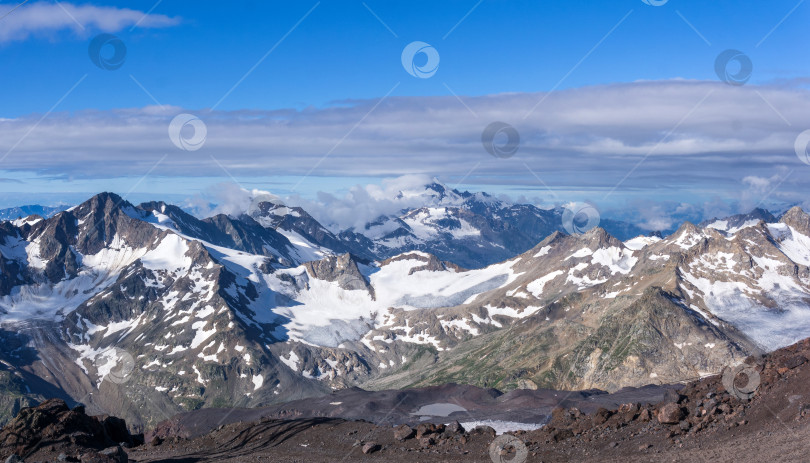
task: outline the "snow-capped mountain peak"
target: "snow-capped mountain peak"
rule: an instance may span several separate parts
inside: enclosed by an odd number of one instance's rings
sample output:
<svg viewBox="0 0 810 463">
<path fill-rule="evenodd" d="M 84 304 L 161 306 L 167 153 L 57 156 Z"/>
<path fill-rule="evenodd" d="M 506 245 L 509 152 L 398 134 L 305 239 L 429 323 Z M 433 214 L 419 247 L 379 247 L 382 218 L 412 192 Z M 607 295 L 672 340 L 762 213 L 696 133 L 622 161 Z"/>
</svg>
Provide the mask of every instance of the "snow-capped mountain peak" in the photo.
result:
<svg viewBox="0 0 810 463">
<path fill-rule="evenodd" d="M 426 206 L 455 206 L 462 203 L 463 199 L 457 191 L 450 188 L 434 177 L 432 182 L 423 185 L 411 187 L 399 190 L 394 199 L 401 202 L 411 204 L 417 203 Z"/>
</svg>

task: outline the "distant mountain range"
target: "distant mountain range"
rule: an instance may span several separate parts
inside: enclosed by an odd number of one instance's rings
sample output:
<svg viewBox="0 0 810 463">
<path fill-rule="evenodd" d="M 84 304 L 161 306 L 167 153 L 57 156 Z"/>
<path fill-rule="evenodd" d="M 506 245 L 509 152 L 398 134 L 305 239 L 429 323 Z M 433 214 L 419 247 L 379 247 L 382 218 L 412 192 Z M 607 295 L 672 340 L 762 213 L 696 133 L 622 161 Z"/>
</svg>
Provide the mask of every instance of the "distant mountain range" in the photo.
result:
<svg viewBox="0 0 810 463">
<path fill-rule="evenodd" d="M 27 217 L 32 215 L 36 215 L 44 218 L 48 218 L 70 207 L 69 205 L 57 206 L 26 205 L 28 206 L 23 206 L 1 209 L 0 210 L 0 220 L 13 220 Z"/>
<path fill-rule="evenodd" d="M 565 232 L 563 220 L 564 207 L 542 209 L 529 204 L 511 204 L 484 193 L 459 192 L 436 181 L 420 189 L 399 193 L 412 198 L 419 198 L 424 206 L 403 210 L 400 214 L 380 217 L 359 230 L 351 229 L 340 232 L 338 238 L 344 242 L 349 252 L 367 259 L 384 259 L 409 251 L 423 251 L 466 268 L 480 268 L 510 258 L 531 248 L 537 243 L 555 231 Z M 621 239 L 628 239 L 647 232 L 632 224 L 601 218 L 599 225 Z"/>
<path fill-rule="evenodd" d="M 305 252 L 299 257 L 305 260 L 313 260 L 331 253 L 351 253 L 358 258 L 371 261 L 389 258 L 404 252 L 417 250 L 427 252 L 466 268 L 481 268 L 524 252 L 555 231 L 565 232 L 562 218 L 564 207 L 544 209 L 528 204 L 512 204 L 485 193 L 462 192 L 450 188 L 434 179 L 432 183 L 399 192 L 397 199 L 407 198 L 421 206 L 405 208 L 396 214 L 380 216 L 359 228 L 337 229 L 323 225 L 302 208 L 288 206 L 279 201 L 257 199 L 245 214 L 263 227 L 275 229 L 293 242 L 300 243 L 299 252 Z M 619 239 L 627 239 L 650 232 L 630 223 L 603 218 L 599 222 L 600 226 Z M 24 206 L 19 208 L 0 210 L 0 220 L 13 220 L 34 214 L 46 218 L 69 207 L 56 208 L 37 206 Z M 183 223 L 191 214 L 179 207 L 167 205 L 167 214 Z M 247 222 L 239 217 L 232 217 L 228 220 Z M 225 216 L 220 216 L 217 220 L 226 220 Z"/>
<path fill-rule="evenodd" d="M 136 427 L 150 426 L 182 410 L 224 406 L 250 407 L 327 394 L 332 390 L 358 386 L 371 389 L 398 388 L 456 382 L 508 390 L 517 388 L 606 389 L 675 382 L 720 371 L 723 366 L 749 355 L 783 346 L 810 335 L 810 216 L 795 207 L 778 219 L 759 211 L 697 225 L 686 223 L 668 237 L 638 236 L 627 223 L 601 223 L 622 233 L 622 240 L 599 226 L 580 236 L 562 233 L 562 211 L 506 204 L 485 194 L 460 193 L 435 183 L 425 187 L 426 205 L 378 220 L 360 230 L 330 231 L 302 209 L 262 200 L 237 217 L 221 215 L 200 219 L 162 201 L 134 205 L 108 192 L 55 215 L 0 222 L 0 340 L 6 348 L 0 353 L 0 406 L 7 418 L 21 407 L 50 396 L 87 404 L 88 410 L 123 416 Z"/>
</svg>

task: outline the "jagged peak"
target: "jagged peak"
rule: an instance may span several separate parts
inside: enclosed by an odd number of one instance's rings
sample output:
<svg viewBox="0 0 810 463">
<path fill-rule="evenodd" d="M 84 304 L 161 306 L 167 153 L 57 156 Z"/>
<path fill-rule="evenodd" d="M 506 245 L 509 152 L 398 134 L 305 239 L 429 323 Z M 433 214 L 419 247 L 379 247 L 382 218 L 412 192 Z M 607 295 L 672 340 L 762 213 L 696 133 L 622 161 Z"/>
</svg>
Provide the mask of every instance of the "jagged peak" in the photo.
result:
<svg viewBox="0 0 810 463">
<path fill-rule="evenodd" d="M 581 235 L 576 235 L 580 241 L 586 241 L 593 247 L 599 248 L 616 246 L 620 248 L 624 247 L 624 243 L 616 238 L 614 237 L 603 228 L 598 226 L 589 230 L 585 233 Z"/>
<path fill-rule="evenodd" d="M 610 236 L 608 232 L 602 227 L 596 226 L 587 231 L 580 236 L 591 238 L 604 238 Z"/>
<path fill-rule="evenodd" d="M 763 218 L 763 220 L 769 221 L 770 218 L 775 218 L 771 212 L 763 208 L 757 207 L 750 211 L 747 215 L 753 217 L 758 217 Z"/>
<path fill-rule="evenodd" d="M 175 208 L 178 207 L 168 204 L 163 201 L 149 201 L 141 203 L 138 207 L 145 210 L 150 211 L 156 210 L 163 213 L 166 209 L 171 207 Z"/>
<path fill-rule="evenodd" d="M 93 196 L 80 204 L 54 216 L 52 219 L 56 219 L 61 220 L 65 217 L 65 213 L 69 213 L 72 217 L 85 219 L 90 216 L 98 216 L 93 221 L 105 221 L 121 214 L 129 216 L 135 211 L 135 207 L 130 203 L 120 196 L 111 192 L 103 192 Z"/>
<path fill-rule="evenodd" d="M 122 198 L 117 193 L 109 191 L 105 191 L 97 194 L 90 198 L 91 200 L 95 198 L 111 199 L 113 200 L 120 201 Z"/>
<path fill-rule="evenodd" d="M 701 222 L 697 227 L 705 229 L 711 229 L 736 232 L 743 228 L 751 226 L 751 221 L 770 223 L 774 223 L 778 220 L 772 213 L 765 209 L 757 207 L 753 209 L 749 212 L 744 214 L 737 214 L 726 216 L 721 218 L 715 217 Z"/>
<path fill-rule="evenodd" d="M 245 214 L 253 216 L 266 216 L 270 215 L 283 216 L 287 215 L 292 208 L 286 205 L 279 196 L 268 194 L 261 194 L 252 199 L 251 203 L 245 212 Z"/>
<path fill-rule="evenodd" d="M 565 239 L 567 235 L 559 231 L 555 231 L 549 235 L 533 248 L 530 252 L 534 250 L 538 250 L 543 247 L 559 241 Z"/>
<path fill-rule="evenodd" d="M 547 254 L 549 250 L 543 251 L 544 248 L 553 248 L 559 245 L 565 241 L 572 238 L 568 235 L 559 231 L 554 231 L 540 242 L 532 248 L 516 257 L 515 260 L 529 259 L 533 258 L 542 252 L 542 255 Z"/>
<path fill-rule="evenodd" d="M 545 248 L 550 247 L 554 248 L 559 246 L 570 249 L 586 247 L 594 250 L 603 248 L 616 247 L 621 249 L 626 247 L 623 242 L 613 236 L 601 227 L 596 227 L 581 235 L 571 235 L 558 231 L 552 233 L 531 249 L 522 254 L 518 257 L 525 258 L 530 258 L 534 257 Z M 544 256 L 548 252 L 543 252 Z"/>
<path fill-rule="evenodd" d="M 477 192 L 461 191 L 448 185 L 434 177 L 432 180 L 421 185 L 416 185 L 399 190 L 394 199 L 400 201 L 420 197 L 424 200 L 421 207 L 470 207 L 476 203 L 491 204 L 499 204 L 506 206 L 511 204 L 495 197 L 485 192 Z"/>
<path fill-rule="evenodd" d="M 127 201 L 117 194 L 112 192 L 103 192 L 95 195 L 88 200 L 81 204 L 102 204 L 125 205 L 123 204 L 130 205 Z"/>
<path fill-rule="evenodd" d="M 435 190 L 444 192 L 449 190 L 453 191 L 449 188 L 442 182 L 436 177 L 434 176 L 432 179 L 431 183 L 428 184 L 427 187 Z"/>
<path fill-rule="evenodd" d="M 400 189 L 396 195 L 395 199 L 400 200 L 417 197 L 422 197 L 426 199 L 433 198 L 433 205 L 439 205 L 448 202 L 460 202 L 462 198 L 460 194 L 455 190 L 449 187 L 434 177 L 431 182 L 426 183 L 422 185 Z"/>
<path fill-rule="evenodd" d="M 780 221 L 781 222 L 790 226 L 804 233 L 810 233 L 810 216 L 799 206 L 794 206 L 783 215 Z"/>
<path fill-rule="evenodd" d="M 684 221 L 681 225 L 673 234 L 672 236 L 680 236 L 684 233 L 699 233 L 699 227 L 689 221 Z"/>
<path fill-rule="evenodd" d="M 784 216 L 795 215 L 806 215 L 808 214 L 804 212 L 802 207 L 798 205 L 791 207 L 784 215 Z"/>
<path fill-rule="evenodd" d="M 311 261 L 303 264 L 310 277 L 326 281 L 335 282 L 342 288 L 348 290 L 368 290 L 373 299 L 374 297 L 374 292 L 368 280 L 359 269 L 357 262 L 350 253 L 345 253 L 338 255 L 330 255 L 316 261 Z"/>
<path fill-rule="evenodd" d="M 156 212 L 174 217 L 181 217 L 185 218 L 190 217 L 197 219 L 193 215 L 187 212 L 177 205 L 167 203 L 163 201 L 150 201 L 139 204 L 137 208 L 149 213 Z"/>
</svg>

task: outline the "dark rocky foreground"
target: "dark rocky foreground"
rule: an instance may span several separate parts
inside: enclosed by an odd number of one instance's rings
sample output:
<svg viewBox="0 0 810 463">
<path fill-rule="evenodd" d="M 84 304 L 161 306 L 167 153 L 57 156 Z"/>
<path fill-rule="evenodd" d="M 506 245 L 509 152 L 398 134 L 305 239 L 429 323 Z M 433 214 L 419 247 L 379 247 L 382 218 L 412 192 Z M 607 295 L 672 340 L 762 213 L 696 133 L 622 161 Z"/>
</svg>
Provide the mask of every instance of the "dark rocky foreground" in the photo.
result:
<svg viewBox="0 0 810 463">
<path fill-rule="evenodd" d="M 26 456 L 25 462 L 60 461 L 124 461 L 149 462 L 238 462 L 247 461 L 292 462 L 372 461 L 387 462 L 455 462 L 670 461 L 725 462 L 768 461 L 807 462 L 810 444 L 810 339 L 759 358 L 749 358 L 744 365 L 728 370 L 724 376 L 714 376 L 664 391 L 663 400 L 656 403 L 630 402 L 613 407 L 571 407 L 569 401 L 554 409 L 544 429 L 499 436 L 488 426 L 465 430 L 452 419 L 440 424 L 401 425 L 397 427 L 328 417 L 312 417 L 282 420 L 265 417 L 254 421 L 235 421 L 195 437 L 188 431 L 194 427 L 179 418 L 194 419 L 194 414 L 181 415 L 149 434 L 145 443 L 127 433 L 122 421 L 111 417 L 89 417 L 81 410 L 70 410 L 60 401 L 48 401 L 35 408 L 23 409 L 15 420 L 0 431 L 0 455 L 4 460 L 13 454 Z"/>
<path fill-rule="evenodd" d="M 82 406 L 70 410 L 65 402 L 59 399 L 50 399 L 35 407 L 22 409 L 13 421 L 0 431 L 0 456 L 8 461 L 63 461 L 103 463 L 107 462 L 126 463 L 128 459 L 124 449 L 143 445 L 143 435 L 132 436 L 128 431 L 125 421 L 119 418 L 110 416 L 88 416 Z"/>
</svg>

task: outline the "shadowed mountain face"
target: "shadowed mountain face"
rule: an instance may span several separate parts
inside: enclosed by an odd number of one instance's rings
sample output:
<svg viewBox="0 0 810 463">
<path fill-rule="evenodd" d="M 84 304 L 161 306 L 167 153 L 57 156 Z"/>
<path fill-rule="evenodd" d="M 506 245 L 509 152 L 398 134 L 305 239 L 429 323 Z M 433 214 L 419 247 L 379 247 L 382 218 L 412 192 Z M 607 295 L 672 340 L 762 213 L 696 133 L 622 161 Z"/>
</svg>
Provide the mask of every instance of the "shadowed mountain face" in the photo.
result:
<svg viewBox="0 0 810 463">
<path fill-rule="evenodd" d="M 748 355 L 790 344 L 810 334 L 810 219 L 800 208 L 791 209 L 778 220 L 729 219 L 727 226 L 686 224 L 666 238 L 643 237 L 622 241 L 599 227 L 579 236 L 552 231 L 524 249 L 484 268 L 472 268 L 424 251 L 410 250 L 381 259 L 379 245 L 393 241 L 356 233 L 352 246 L 301 210 L 263 201 L 242 217 L 216 216 L 201 221 L 178 208 L 157 201 L 136 206 L 106 192 L 48 219 L 33 217 L 0 225 L 0 327 L 10 349 L 1 354 L 0 387 L 11 395 L 2 405 L 7 417 L 20 407 L 51 396 L 87 404 L 89 412 L 121 415 L 137 430 L 184 411 L 223 406 L 254 407 L 313 397 L 357 386 L 380 390 L 457 383 L 504 390 L 619 388 L 671 383 L 711 374 Z M 416 235 L 417 222 L 451 230 L 471 230 L 464 223 L 477 224 L 477 240 L 489 240 L 495 250 L 509 227 L 505 208 L 489 197 L 444 191 L 433 199 L 466 203 L 457 209 L 445 206 L 440 225 L 435 204 L 390 221 L 403 244 Z M 474 247 L 464 234 L 443 239 L 451 253 Z M 553 220 L 541 216 L 520 223 L 535 233 Z"/>
<path fill-rule="evenodd" d="M 720 219 L 715 218 L 701 222 L 700 226 L 721 230 L 726 232 L 739 230 L 746 227 L 754 225 L 760 221 L 771 223 L 778 221 L 776 217 L 768 211 L 760 208 L 757 208 L 747 214 L 739 214 Z"/>
</svg>

